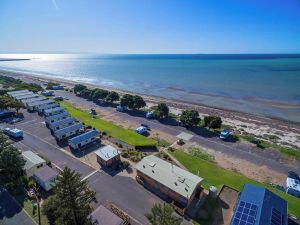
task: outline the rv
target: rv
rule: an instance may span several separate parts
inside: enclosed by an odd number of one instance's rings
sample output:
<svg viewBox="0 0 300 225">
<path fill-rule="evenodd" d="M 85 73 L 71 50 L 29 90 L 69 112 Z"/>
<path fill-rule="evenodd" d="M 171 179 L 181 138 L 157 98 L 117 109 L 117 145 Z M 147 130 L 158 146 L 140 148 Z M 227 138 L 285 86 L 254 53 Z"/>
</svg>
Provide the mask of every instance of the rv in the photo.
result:
<svg viewBox="0 0 300 225">
<path fill-rule="evenodd" d="M 15 139 L 22 138 L 23 138 L 23 131 L 15 128 L 5 128 L 4 131 L 5 134 L 12 138 L 17 138 Z"/>
</svg>

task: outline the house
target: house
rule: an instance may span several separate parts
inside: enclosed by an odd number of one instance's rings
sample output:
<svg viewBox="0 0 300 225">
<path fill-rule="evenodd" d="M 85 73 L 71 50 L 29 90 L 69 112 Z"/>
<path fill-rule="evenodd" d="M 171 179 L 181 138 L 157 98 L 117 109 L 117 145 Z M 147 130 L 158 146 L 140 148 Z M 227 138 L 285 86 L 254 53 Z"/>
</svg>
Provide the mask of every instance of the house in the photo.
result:
<svg viewBox="0 0 300 225">
<path fill-rule="evenodd" d="M 8 91 L 8 95 L 10 95 L 10 96 L 15 98 L 19 96 L 25 95 L 34 94 L 33 92 L 26 90 L 23 91 L 18 93 L 14 93 L 10 94 L 9 93 Z"/>
<path fill-rule="evenodd" d="M 50 109 L 44 110 L 44 114 L 46 117 L 51 116 L 62 113 L 64 112 L 65 108 L 60 106 L 61 107 L 58 107 Z"/>
<path fill-rule="evenodd" d="M 33 175 L 34 180 L 46 191 L 48 191 L 50 190 L 56 185 L 58 174 L 57 172 L 48 166 L 46 165 L 36 170 Z"/>
<path fill-rule="evenodd" d="M 176 207 L 176 209 L 182 213 L 189 207 L 195 198 L 199 199 L 201 193 L 203 189 L 201 186 L 202 178 L 191 173 L 155 156 L 152 155 L 145 157 L 136 165 L 137 175 L 137 181 L 154 190 L 160 195 L 167 196 L 172 200 L 172 204 Z"/>
<path fill-rule="evenodd" d="M 93 130 L 88 131 L 82 134 L 72 138 L 68 140 L 68 143 L 71 149 L 75 150 L 87 145 L 97 140 L 100 133 L 96 130 L 93 129 Z"/>
<path fill-rule="evenodd" d="M 44 110 L 50 109 L 54 108 L 59 107 L 59 103 L 54 102 L 54 103 L 43 105 L 41 105 L 37 106 L 37 110 L 39 113 L 43 113 Z"/>
<path fill-rule="evenodd" d="M 83 127 L 83 124 L 81 123 L 77 123 L 79 124 L 74 124 L 70 126 L 57 130 L 54 133 L 54 135 L 57 141 L 59 141 L 73 137 L 76 135 L 78 135 L 80 131 Z"/>
<path fill-rule="evenodd" d="M 265 188 L 249 184 L 245 184 L 243 189 L 236 204 L 235 211 L 230 224 L 233 225 L 240 225 L 245 224 L 254 225 L 288 225 L 288 206 L 286 201 L 277 195 Z"/>
<path fill-rule="evenodd" d="M 31 94 L 27 94 L 16 96 L 15 98 L 16 100 L 21 101 L 26 99 L 35 98 L 39 96 L 37 94 L 29 93 Z"/>
<path fill-rule="evenodd" d="M 27 90 L 19 90 L 17 91 L 13 91 L 7 92 L 7 94 L 13 97 L 16 95 L 24 93 L 31 92 Z"/>
<path fill-rule="evenodd" d="M 21 100 L 24 105 L 28 104 L 27 103 L 39 101 L 45 100 L 48 98 L 41 96 L 36 96 L 36 97 L 24 99 Z"/>
<path fill-rule="evenodd" d="M 92 221 L 92 224 L 99 225 L 123 225 L 123 220 L 106 208 L 103 206 L 101 205 L 93 211 L 89 216 L 89 217 Z"/>
<path fill-rule="evenodd" d="M 49 127 L 53 132 L 60 129 L 70 126 L 75 122 L 75 118 L 73 117 L 68 117 L 68 118 L 57 121 L 53 123 L 49 124 Z"/>
<path fill-rule="evenodd" d="M 31 151 L 26 151 L 22 152 L 22 154 L 23 157 L 26 162 L 24 168 L 25 172 L 27 177 L 29 177 L 33 176 L 34 172 L 38 169 L 42 167 L 46 164 L 45 160 L 40 157 L 36 154 Z"/>
<path fill-rule="evenodd" d="M 117 149 L 110 145 L 105 145 L 107 146 L 102 147 L 95 151 L 96 157 L 97 157 L 97 161 L 101 166 L 108 167 L 113 167 L 117 166 L 120 162 L 120 151 L 117 150 Z"/>
<path fill-rule="evenodd" d="M 29 111 L 33 111 L 37 110 L 38 105 L 39 106 L 46 105 L 54 102 L 52 101 L 54 100 L 46 99 L 48 100 L 44 100 L 31 102 L 26 103 L 26 107 L 27 107 Z"/>
<path fill-rule="evenodd" d="M 48 125 L 52 123 L 66 118 L 70 116 L 69 115 L 67 112 L 62 112 L 62 113 L 51 116 L 45 117 L 45 118 L 46 125 Z"/>
</svg>

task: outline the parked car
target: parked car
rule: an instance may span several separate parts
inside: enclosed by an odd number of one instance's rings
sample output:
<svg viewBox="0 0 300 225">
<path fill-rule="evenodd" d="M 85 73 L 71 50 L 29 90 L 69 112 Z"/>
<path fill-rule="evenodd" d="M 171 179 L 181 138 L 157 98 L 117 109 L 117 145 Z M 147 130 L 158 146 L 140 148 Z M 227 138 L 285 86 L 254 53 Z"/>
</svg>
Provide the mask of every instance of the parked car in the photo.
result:
<svg viewBox="0 0 300 225">
<path fill-rule="evenodd" d="M 119 105 L 120 106 L 117 106 L 116 110 L 120 112 L 123 112 L 128 110 L 128 107 Z"/>
<path fill-rule="evenodd" d="M 23 138 L 23 131 L 15 128 L 5 128 L 4 131 L 5 134 L 12 138 L 17 138 L 15 139 L 19 138 Z"/>
<path fill-rule="evenodd" d="M 230 135 L 230 130 L 226 129 L 225 129 L 223 130 L 222 130 L 219 137 L 221 138 L 219 139 L 226 140 Z"/>
<path fill-rule="evenodd" d="M 89 113 L 93 115 L 97 115 L 96 110 L 93 108 L 92 108 Z"/>
<path fill-rule="evenodd" d="M 63 97 L 61 96 L 57 96 L 53 98 L 54 100 L 58 101 L 62 101 L 63 99 Z"/>
<path fill-rule="evenodd" d="M 141 126 L 147 128 L 147 130 L 151 130 L 150 126 L 146 124 L 143 124 L 142 122 Z"/>
<path fill-rule="evenodd" d="M 147 118 L 145 119 L 150 119 L 154 118 L 154 113 L 152 110 L 151 112 L 147 112 L 145 116 Z"/>
<path fill-rule="evenodd" d="M 24 119 L 17 117 L 10 117 L 8 118 L 7 118 L 3 121 L 10 124 L 13 124 L 21 121 Z"/>
<path fill-rule="evenodd" d="M 141 127 L 138 127 L 135 131 L 139 134 L 143 135 L 147 133 L 147 128 L 143 126 L 139 126 Z"/>
</svg>

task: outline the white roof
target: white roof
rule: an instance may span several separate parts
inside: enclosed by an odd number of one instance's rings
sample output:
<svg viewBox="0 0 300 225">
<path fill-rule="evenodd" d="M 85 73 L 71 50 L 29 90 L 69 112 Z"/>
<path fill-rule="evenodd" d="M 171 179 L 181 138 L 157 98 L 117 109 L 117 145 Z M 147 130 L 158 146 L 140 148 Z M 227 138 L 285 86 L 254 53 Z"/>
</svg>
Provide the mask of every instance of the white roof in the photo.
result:
<svg viewBox="0 0 300 225">
<path fill-rule="evenodd" d="M 157 157 L 152 155 L 145 157 L 136 165 L 136 169 L 144 174 L 148 176 L 179 194 L 189 199 L 194 191 L 198 184 L 202 182 L 203 178 L 195 175 L 183 169 Z"/>
<path fill-rule="evenodd" d="M 300 192 L 300 181 L 292 178 L 288 177 L 286 181 L 287 187 L 290 188 L 291 188 Z"/>
<path fill-rule="evenodd" d="M 119 151 L 112 146 L 110 145 L 106 145 L 106 146 L 99 148 L 96 152 L 95 150 L 96 155 L 97 155 L 104 160 L 107 161 L 111 159 L 120 154 L 120 151 Z"/>
<path fill-rule="evenodd" d="M 38 165 L 46 162 L 45 161 L 45 160 L 40 157 L 36 154 L 31 151 L 26 151 L 22 152 L 22 155 L 25 160 L 26 160 L 25 167 L 26 170 L 31 168 L 36 165 Z"/>
</svg>

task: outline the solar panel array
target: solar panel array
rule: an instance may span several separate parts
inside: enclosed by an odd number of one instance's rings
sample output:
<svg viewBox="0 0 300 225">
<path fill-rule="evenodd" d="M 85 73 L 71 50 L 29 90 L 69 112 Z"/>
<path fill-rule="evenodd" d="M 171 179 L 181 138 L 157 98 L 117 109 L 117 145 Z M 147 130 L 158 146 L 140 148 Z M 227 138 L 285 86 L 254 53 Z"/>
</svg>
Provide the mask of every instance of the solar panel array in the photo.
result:
<svg viewBox="0 0 300 225">
<path fill-rule="evenodd" d="M 271 220 L 271 224 L 269 225 L 280 225 L 284 224 L 282 222 L 282 216 L 281 212 L 280 212 L 274 208 L 272 208 Z"/>
<path fill-rule="evenodd" d="M 258 208 L 258 206 L 254 204 L 242 201 L 241 200 L 238 207 L 237 207 L 235 215 L 233 221 L 233 225 L 254 225 Z"/>
</svg>

